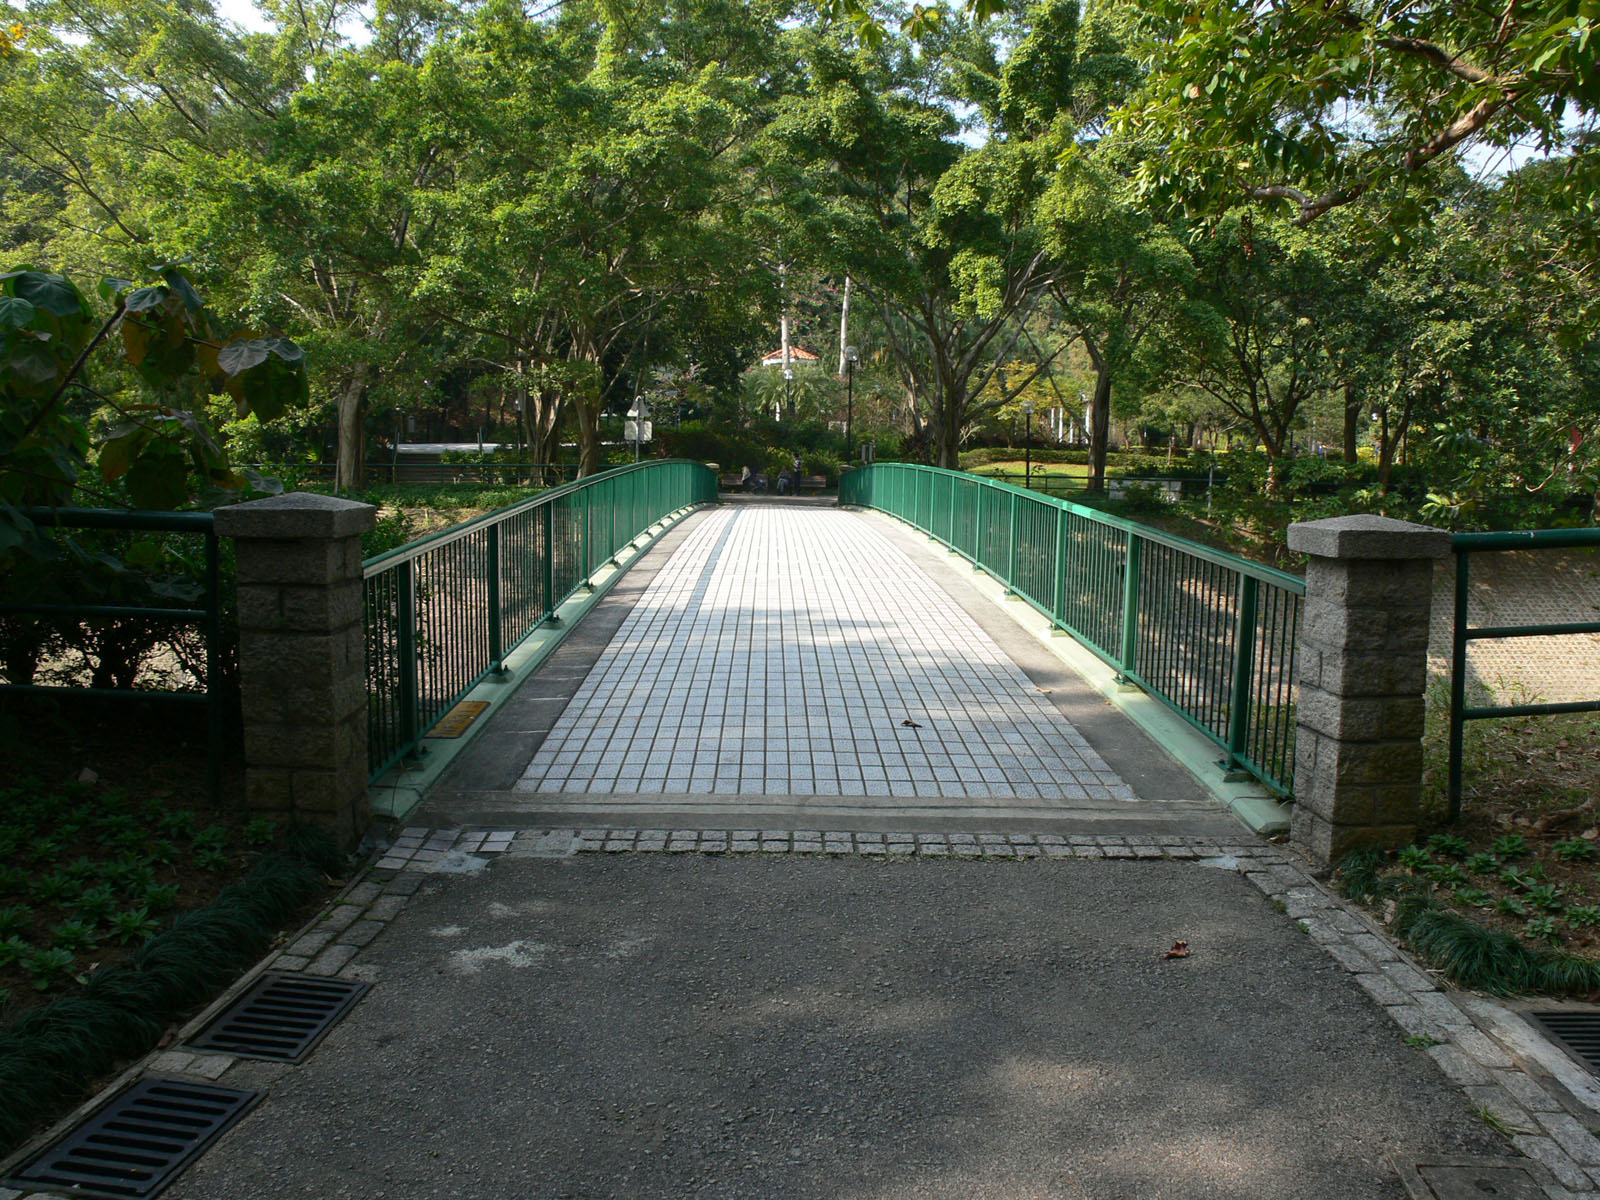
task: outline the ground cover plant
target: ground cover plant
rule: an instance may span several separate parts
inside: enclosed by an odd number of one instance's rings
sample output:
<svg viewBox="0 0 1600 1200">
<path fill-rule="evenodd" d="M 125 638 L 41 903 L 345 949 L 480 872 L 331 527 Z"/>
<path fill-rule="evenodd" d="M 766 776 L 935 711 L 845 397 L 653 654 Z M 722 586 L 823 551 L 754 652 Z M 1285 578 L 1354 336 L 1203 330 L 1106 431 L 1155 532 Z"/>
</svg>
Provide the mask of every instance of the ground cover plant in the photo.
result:
<svg viewBox="0 0 1600 1200">
<path fill-rule="evenodd" d="M 1428 759 L 1427 808 L 1433 826 L 1414 844 L 1386 854 L 1359 852 L 1342 862 L 1338 882 L 1346 895 L 1366 905 L 1420 957 L 1462 985 L 1500 994 L 1527 992 L 1593 997 L 1600 992 L 1600 717 L 1588 713 L 1469 722 L 1466 738 L 1462 819 L 1449 824 L 1445 802 L 1447 709 L 1434 702 L 1425 741 Z"/>
<path fill-rule="evenodd" d="M 223 804 L 207 796 L 204 746 L 188 747 L 169 718 L 159 722 L 129 705 L 116 721 L 75 707 L 58 710 L 0 711 L 0 1152 L 2 1156 L 132 1057 L 147 1051 L 259 958 L 278 936 L 309 914 L 343 871 L 343 855 L 319 831 L 278 827 L 240 811 L 238 771 L 224 772 Z"/>
<path fill-rule="evenodd" d="M 138 798 L 125 791 L 88 782 L 51 786 L 32 776 L 0 790 L 0 924 L 0 1016 L 12 1016 L 81 987 L 95 971 L 122 960 L 180 914 L 207 903 L 227 881 L 238 878 L 276 841 L 280 831 L 271 821 L 247 819 L 238 812 L 175 804 L 170 796 Z"/>
</svg>

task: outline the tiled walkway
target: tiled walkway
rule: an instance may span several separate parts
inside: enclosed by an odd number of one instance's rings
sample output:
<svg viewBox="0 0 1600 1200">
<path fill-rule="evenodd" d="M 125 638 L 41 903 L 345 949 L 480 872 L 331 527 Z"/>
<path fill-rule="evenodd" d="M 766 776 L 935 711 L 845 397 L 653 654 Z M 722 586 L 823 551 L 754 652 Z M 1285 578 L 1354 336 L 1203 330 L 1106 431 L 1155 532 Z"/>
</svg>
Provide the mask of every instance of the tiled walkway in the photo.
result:
<svg viewBox="0 0 1600 1200">
<path fill-rule="evenodd" d="M 901 551 L 858 517 L 840 511 L 753 506 L 714 513 L 695 528 L 640 599 L 515 786 L 518 792 L 686 795 L 796 795 L 860 797 L 971 797 L 1074 801 L 1133 800 L 1133 792 L 987 635 Z"/>
</svg>

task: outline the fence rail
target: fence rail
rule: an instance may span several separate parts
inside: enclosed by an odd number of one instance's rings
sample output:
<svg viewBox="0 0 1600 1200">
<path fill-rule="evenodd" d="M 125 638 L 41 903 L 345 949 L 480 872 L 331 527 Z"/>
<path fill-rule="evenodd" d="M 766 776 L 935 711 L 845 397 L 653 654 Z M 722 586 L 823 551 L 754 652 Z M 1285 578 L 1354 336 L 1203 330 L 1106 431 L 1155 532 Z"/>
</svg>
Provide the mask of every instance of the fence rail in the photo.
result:
<svg viewBox="0 0 1600 1200">
<path fill-rule="evenodd" d="M 67 694 L 164 704 L 204 706 L 207 720 L 208 788 L 212 802 L 220 801 L 224 732 L 224 694 L 219 667 L 222 638 L 221 621 L 220 552 L 211 514 L 69 508 L 33 508 L 22 512 L 37 530 L 93 530 L 130 534 L 143 533 L 197 535 L 204 540 L 198 604 L 76 603 L 34 599 L 10 599 L 0 602 L 0 622 L 19 617 L 46 624 L 61 621 L 116 629 L 116 625 L 198 630 L 204 645 L 204 668 L 196 688 L 55 685 L 13 682 L 0 684 L 0 694 L 33 695 Z M 119 565 L 110 569 L 112 578 L 122 580 L 135 578 Z M 105 645 L 114 643 L 115 632 L 106 632 Z"/>
<path fill-rule="evenodd" d="M 1467 644 L 1474 640 L 1600 633 L 1600 622 L 1584 622 L 1474 627 L 1469 625 L 1470 559 L 1473 553 L 1574 548 L 1600 548 L 1600 528 L 1497 532 L 1454 534 L 1452 540 L 1456 568 L 1450 690 L 1449 768 L 1448 787 L 1449 820 L 1458 820 L 1461 811 L 1463 780 L 1464 722 L 1488 718 L 1600 711 L 1600 696 L 1588 701 L 1491 706 L 1466 704 Z"/>
<path fill-rule="evenodd" d="M 387 462 L 367 462 L 363 469 L 367 483 L 436 485 L 457 484 L 481 484 L 489 486 L 552 485 L 575 479 L 579 468 L 576 464 L 484 462 L 448 462 L 409 460 Z M 297 465 L 283 472 L 302 482 L 332 483 L 337 475 L 337 466 L 331 463 Z"/>
<path fill-rule="evenodd" d="M 540 624 L 554 620 L 557 608 L 603 565 L 660 518 L 690 506 L 717 501 L 716 473 L 699 463 L 673 459 L 621 468 L 548 491 L 365 561 L 364 566 L 364 617 L 369 708 L 369 766 L 374 780 L 415 749 L 429 728 L 480 680 L 501 669 L 504 658 Z"/>
<path fill-rule="evenodd" d="M 911 524 L 970 560 L 1117 670 L 1119 676 L 1160 700 L 1224 751 L 1228 768 L 1248 773 L 1282 796 L 1293 790 L 1294 661 L 1305 582 L 1295 576 L 1076 504 L 965 473 L 907 464 L 879 464 L 848 473 L 841 483 L 841 503 L 876 508 Z"/>
</svg>

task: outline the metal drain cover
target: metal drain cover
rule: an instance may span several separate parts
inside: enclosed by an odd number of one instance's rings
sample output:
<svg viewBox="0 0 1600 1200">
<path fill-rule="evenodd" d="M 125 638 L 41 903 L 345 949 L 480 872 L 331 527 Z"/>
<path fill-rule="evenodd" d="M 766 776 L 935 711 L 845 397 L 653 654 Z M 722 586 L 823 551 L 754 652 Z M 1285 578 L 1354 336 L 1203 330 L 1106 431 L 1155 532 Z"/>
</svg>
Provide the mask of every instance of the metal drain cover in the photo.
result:
<svg viewBox="0 0 1600 1200">
<path fill-rule="evenodd" d="M 198 1035 L 187 1043 L 191 1047 L 274 1061 L 299 1062 L 371 986 L 358 981 L 289 973 L 266 973 Z"/>
<path fill-rule="evenodd" d="M 1600 1075 L 1600 1012 L 1575 1010 L 1526 1011 L 1526 1018 L 1591 1073 Z"/>
<path fill-rule="evenodd" d="M 62 1139 L 24 1164 L 8 1182 L 32 1191 L 40 1185 L 71 1188 L 76 1195 L 120 1198 L 153 1196 L 175 1179 L 210 1143 L 255 1105 L 262 1093 L 157 1079 L 140 1079 Z"/>
<path fill-rule="evenodd" d="M 1443 1162 L 1411 1164 L 1390 1161 L 1404 1183 L 1410 1200 L 1480 1200 L 1489 1196 L 1499 1200 L 1547 1200 L 1547 1186 L 1553 1186 L 1554 1179 L 1543 1165 L 1526 1159 L 1485 1157 L 1461 1159 Z"/>
</svg>

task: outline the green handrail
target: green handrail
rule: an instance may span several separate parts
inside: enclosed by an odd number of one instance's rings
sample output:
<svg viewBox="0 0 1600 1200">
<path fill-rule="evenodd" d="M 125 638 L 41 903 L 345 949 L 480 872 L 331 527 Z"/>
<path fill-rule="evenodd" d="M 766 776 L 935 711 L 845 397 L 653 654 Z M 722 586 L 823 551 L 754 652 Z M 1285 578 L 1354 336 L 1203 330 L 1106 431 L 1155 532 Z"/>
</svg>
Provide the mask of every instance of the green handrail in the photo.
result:
<svg viewBox="0 0 1600 1200">
<path fill-rule="evenodd" d="M 875 508 L 909 523 L 974 563 L 1114 668 L 1119 679 L 1143 688 L 1220 747 L 1226 769 L 1252 775 L 1281 796 L 1293 792 L 1294 672 L 1298 624 L 1306 584 L 1299 577 L 1094 509 L 976 475 L 911 464 L 875 464 L 847 473 L 841 480 L 840 503 Z"/>
<path fill-rule="evenodd" d="M 717 499 L 717 474 L 701 463 L 672 460 L 629 465 L 543 492 L 369 559 L 363 564 L 367 686 L 369 699 L 368 765 L 373 780 L 416 751 L 427 730 L 482 679 L 503 669 L 504 659 L 542 623 L 556 624 L 558 606 L 586 584 L 595 571 L 665 516 Z"/>
<path fill-rule="evenodd" d="M 1469 625 L 1470 561 L 1471 554 L 1533 549 L 1600 548 L 1600 529 L 1589 528 L 1465 533 L 1452 535 L 1452 549 L 1456 558 L 1450 692 L 1449 758 L 1447 792 L 1449 821 L 1458 820 L 1462 807 L 1465 722 L 1478 719 L 1600 711 L 1600 700 L 1534 704 L 1469 706 L 1466 702 L 1466 654 L 1469 641 L 1524 637 L 1600 633 L 1600 622 L 1579 622 L 1473 627 Z"/>
</svg>

